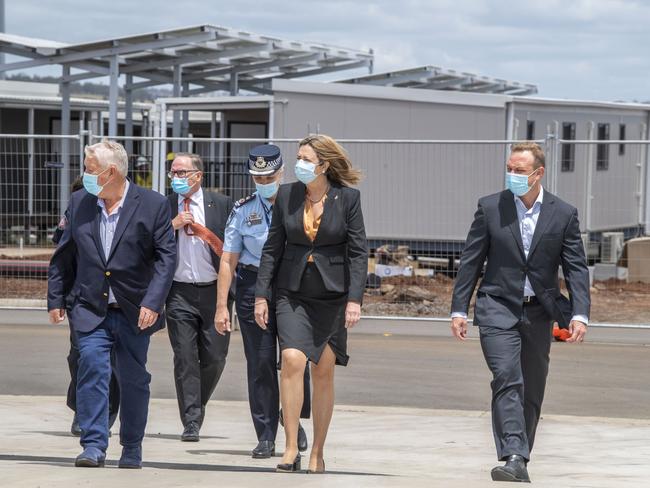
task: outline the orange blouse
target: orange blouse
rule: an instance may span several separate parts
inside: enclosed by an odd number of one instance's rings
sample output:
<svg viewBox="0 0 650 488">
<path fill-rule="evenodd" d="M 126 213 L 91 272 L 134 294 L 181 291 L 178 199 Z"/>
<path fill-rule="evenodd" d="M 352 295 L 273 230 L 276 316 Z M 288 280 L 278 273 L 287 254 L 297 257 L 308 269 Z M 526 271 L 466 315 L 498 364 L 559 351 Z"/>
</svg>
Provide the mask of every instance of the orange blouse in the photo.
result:
<svg viewBox="0 0 650 488">
<path fill-rule="evenodd" d="M 303 218 L 304 226 L 304 231 L 309 240 L 313 242 L 315 239 L 319 228 L 323 213 L 317 218 L 314 217 L 313 206 L 310 201 L 306 199 L 304 210 Z M 310 255 L 308 258 L 308 262 L 313 262 L 313 257 Z M 326 194 L 322 200 L 323 206 L 327 198 Z"/>
</svg>

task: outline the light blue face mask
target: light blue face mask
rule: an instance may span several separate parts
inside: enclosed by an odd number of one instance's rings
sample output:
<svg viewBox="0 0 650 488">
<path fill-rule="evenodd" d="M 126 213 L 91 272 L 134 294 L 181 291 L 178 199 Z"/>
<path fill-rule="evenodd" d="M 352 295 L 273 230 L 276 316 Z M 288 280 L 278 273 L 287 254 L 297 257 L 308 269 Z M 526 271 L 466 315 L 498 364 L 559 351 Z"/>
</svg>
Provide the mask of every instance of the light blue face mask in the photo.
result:
<svg viewBox="0 0 650 488">
<path fill-rule="evenodd" d="M 279 181 L 273 181 L 273 182 L 266 184 L 255 183 L 256 189 L 258 194 L 262 197 L 268 200 L 274 196 L 277 192 L 279 188 Z"/>
<path fill-rule="evenodd" d="M 528 185 L 528 178 L 537 172 L 537 169 L 528 175 L 522 175 L 509 172 L 506 173 L 506 187 L 515 195 L 520 197 L 524 195 L 530 191 L 532 187 Z"/>
<path fill-rule="evenodd" d="M 184 195 L 190 192 L 191 186 L 188 181 L 188 177 L 184 178 L 174 177 L 171 183 L 171 187 L 174 192 L 180 195 Z"/>
<path fill-rule="evenodd" d="M 294 170 L 297 179 L 303 183 L 306 184 L 310 183 L 317 178 L 318 175 L 315 174 L 315 170 L 317 165 L 313 163 L 299 159 L 296 163 Z"/>
<path fill-rule="evenodd" d="M 83 185 L 87 192 L 93 195 L 98 196 L 102 191 L 105 185 L 100 186 L 98 183 L 98 177 L 102 174 L 110 169 L 110 167 L 99 173 L 95 175 L 84 172 L 82 180 Z"/>
</svg>

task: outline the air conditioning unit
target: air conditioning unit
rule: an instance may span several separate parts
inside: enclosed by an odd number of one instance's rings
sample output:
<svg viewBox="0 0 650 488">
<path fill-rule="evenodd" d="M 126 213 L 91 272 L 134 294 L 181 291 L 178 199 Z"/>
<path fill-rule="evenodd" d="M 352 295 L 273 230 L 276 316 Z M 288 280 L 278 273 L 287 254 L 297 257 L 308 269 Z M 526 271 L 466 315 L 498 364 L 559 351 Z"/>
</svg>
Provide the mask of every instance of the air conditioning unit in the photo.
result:
<svg viewBox="0 0 650 488">
<path fill-rule="evenodd" d="M 588 259 L 596 259 L 599 257 L 600 249 L 600 244 L 594 241 L 590 241 L 590 237 L 589 233 L 581 233 L 581 237 L 585 254 Z"/>
<path fill-rule="evenodd" d="M 601 262 L 603 263 L 616 264 L 618 261 L 622 253 L 624 245 L 624 234 L 621 232 L 605 232 L 602 234 L 601 247 Z"/>
</svg>

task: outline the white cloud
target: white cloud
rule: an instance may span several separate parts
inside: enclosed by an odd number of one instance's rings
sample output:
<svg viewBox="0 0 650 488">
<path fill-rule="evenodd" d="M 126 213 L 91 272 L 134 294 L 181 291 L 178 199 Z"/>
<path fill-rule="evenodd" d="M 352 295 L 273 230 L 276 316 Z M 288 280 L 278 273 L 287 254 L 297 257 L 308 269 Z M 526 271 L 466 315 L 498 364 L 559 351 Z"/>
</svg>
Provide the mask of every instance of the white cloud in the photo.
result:
<svg viewBox="0 0 650 488">
<path fill-rule="evenodd" d="M 648 75 L 650 62 L 646 52 L 650 39 L 650 2 L 638 0 L 529 0 L 517 2 L 502 0 L 377 0 L 367 1 L 341 0 L 280 0 L 276 1 L 244 0 L 192 0 L 181 2 L 166 0 L 116 0 L 101 2 L 97 0 L 45 2 L 24 0 L 7 3 L 7 30 L 16 34 L 73 42 L 101 39 L 190 25 L 210 23 L 288 39 L 309 40 L 361 49 L 374 48 L 376 72 L 429 64 L 539 84 L 541 95 L 560 97 L 618 99 L 650 99 Z"/>
</svg>

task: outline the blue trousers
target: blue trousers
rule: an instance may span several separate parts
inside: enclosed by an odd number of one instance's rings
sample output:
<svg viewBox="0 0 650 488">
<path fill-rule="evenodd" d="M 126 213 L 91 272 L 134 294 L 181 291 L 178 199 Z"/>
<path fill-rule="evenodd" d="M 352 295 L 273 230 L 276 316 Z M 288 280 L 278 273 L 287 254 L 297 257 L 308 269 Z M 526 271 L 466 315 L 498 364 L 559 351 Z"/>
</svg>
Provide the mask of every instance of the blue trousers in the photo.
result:
<svg viewBox="0 0 650 488">
<path fill-rule="evenodd" d="M 150 375 L 146 369 L 147 354 L 151 336 L 137 333 L 133 325 L 129 324 L 124 314 L 119 310 L 109 309 L 105 320 L 95 329 L 86 333 L 78 332 L 77 337 L 80 356 L 77 383 L 77 416 L 82 433 L 80 442 L 83 447 L 95 447 L 106 452 L 108 442 L 109 420 L 108 416 L 109 386 L 111 375 L 111 351 L 115 356 L 115 370 L 120 389 L 120 444 L 125 447 L 137 447 L 141 445 L 144 435 L 148 412 Z"/>
<path fill-rule="evenodd" d="M 275 441 L 279 419 L 279 406 L 277 329 L 275 314 L 272 302 L 270 306 L 269 318 L 266 330 L 261 329 L 254 320 L 255 284 L 257 276 L 255 272 L 239 267 L 237 272 L 236 291 L 236 308 L 242 336 L 247 365 L 248 394 L 250 410 L 258 440 Z M 309 418 L 311 409 L 310 398 L 310 377 L 308 367 L 305 372 L 304 393 L 304 400 L 300 418 Z"/>
</svg>

